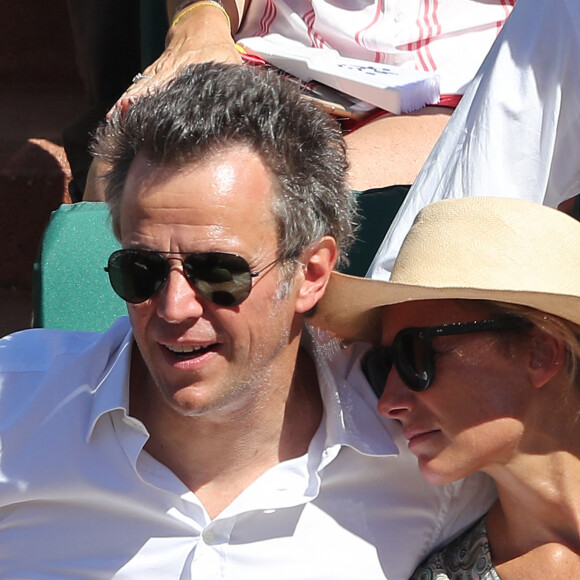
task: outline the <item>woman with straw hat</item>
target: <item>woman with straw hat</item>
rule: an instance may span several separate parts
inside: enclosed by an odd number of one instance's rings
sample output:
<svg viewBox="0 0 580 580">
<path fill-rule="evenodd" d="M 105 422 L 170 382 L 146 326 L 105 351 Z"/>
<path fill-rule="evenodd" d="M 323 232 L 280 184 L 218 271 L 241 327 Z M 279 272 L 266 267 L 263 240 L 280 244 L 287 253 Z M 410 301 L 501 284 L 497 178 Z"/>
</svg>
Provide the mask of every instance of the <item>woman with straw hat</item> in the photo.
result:
<svg viewBox="0 0 580 580">
<path fill-rule="evenodd" d="M 377 406 L 382 414 L 399 422 L 424 477 L 432 483 L 448 483 L 480 470 L 496 481 L 499 498 L 487 515 L 450 544 L 424 561 L 412 579 L 456 579 L 567 578 L 580 577 L 580 261 L 576 255 L 580 244 L 580 223 L 559 211 L 522 200 L 474 197 L 438 202 L 422 210 L 404 242 L 389 282 L 335 275 L 314 322 L 348 341 L 367 340 L 376 344 L 363 361 L 363 370 L 376 390 L 384 390 Z"/>
</svg>

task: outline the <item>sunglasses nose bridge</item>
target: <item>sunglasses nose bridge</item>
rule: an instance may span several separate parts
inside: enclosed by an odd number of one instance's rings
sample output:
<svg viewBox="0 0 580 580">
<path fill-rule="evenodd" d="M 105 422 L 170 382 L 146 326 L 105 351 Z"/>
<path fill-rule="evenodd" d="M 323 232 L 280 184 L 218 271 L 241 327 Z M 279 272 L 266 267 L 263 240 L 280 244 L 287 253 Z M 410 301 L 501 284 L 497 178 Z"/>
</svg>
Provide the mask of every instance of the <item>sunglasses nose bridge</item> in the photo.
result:
<svg viewBox="0 0 580 580">
<path fill-rule="evenodd" d="M 165 275 L 164 286 L 167 285 L 172 272 L 176 272 L 189 286 L 196 295 L 200 292 L 195 285 L 196 281 L 195 272 L 190 264 L 186 264 L 186 260 L 177 256 L 168 256 L 166 260 L 167 267 Z M 176 261 L 180 263 L 171 263 Z"/>
<path fill-rule="evenodd" d="M 179 268 L 178 268 L 170 262 L 173 260 L 176 260 L 182 263 L 184 262 L 180 258 L 171 256 L 164 258 L 157 263 L 155 271 L 155 276 L 158 280 L 157 284 L 156 293 L 159 293 L 167 287 L 172 271 L 180 272 Z M 182 275 L 185 273 L 181 270 Z"/>
<path fill-rule="evenodd" d="M 176 272 L 180 274 L 190 285 L 195 290 L 194 283 L 195 277 L 191 266 L 186 265 L 186 261 L 184 259 L 177 256 L 169 256 L 165 258 L 166 265 L 165 278 L 164 283 L 166 283 L 170 276 L 172 272 Z M 171 262 L 179 262 L 179 264 L 173 263 Z"/>
<path fill-rule="evenodd" d="M 183 269 L 184 265 L 184 260 L 181 258 L 177 256 L 168 256 L 164 258 L 168 265 L 168 269 L 171 269 L 175 266 L 170 262 L 175 261 L 176 261 L 180 263 Z"/>
</svg>

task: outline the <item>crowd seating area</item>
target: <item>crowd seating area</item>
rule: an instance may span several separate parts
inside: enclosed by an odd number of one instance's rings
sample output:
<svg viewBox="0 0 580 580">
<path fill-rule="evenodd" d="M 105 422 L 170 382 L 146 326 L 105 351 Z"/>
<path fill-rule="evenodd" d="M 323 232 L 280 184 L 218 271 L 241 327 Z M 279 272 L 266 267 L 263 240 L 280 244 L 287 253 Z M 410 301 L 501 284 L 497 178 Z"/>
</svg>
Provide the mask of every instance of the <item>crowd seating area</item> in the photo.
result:
<svg viewBox="0 0 580 580">
<path fill-rule="evenodd" d="M 68 17 L 66 0 L 53 0 L 48 4 L 42 0 L 31 0 L 25 3 L 13 2 L 0 3 L 0 322 L 0 336 L 30 326 L 32 307 L 32 269 L 41 236 L 52 211 L 64 203 L 69 203 L 68 190 L 70 171 L 62 145 L 61 133 L 63 128 L 84 109 L 84 97 L 75 62 L 74 50 Z"/>
</svg>

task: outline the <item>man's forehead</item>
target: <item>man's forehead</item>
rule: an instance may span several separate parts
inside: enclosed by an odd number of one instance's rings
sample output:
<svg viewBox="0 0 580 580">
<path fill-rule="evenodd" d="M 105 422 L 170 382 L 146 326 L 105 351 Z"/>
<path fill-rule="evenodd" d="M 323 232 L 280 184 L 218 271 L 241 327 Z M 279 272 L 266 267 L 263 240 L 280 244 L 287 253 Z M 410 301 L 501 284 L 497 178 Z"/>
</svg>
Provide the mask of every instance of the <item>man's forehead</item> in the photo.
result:
<svg viewBox="0 0 580 580">
<path fill-rule="evenodd" d="M 203 177 L 203 181 L 216 197 L 221 193 L 230 191 L 245 184 L 245 195 L 254 193 L 259 197 L 264 193 L 270 194 L 273 188 L 274 180 L 269 168 L 258 153 L 243 145 L 236 145 L 213 150 L 199 157 L 186 162 L 168 162 L 163 164 L 152 161 L 141 152 L 137 155 L 130 166 L 124 188 L 123 197 L 128 198 L 133 194 L 152 192 L 163 193 L 165 185 L 176 180 L 190 180 L 199 185 L 200 173 Z"/>
<path fill-rule="evenodd" d="M 277 230 L 272 208 L 272 178 L 260 157 L 246 148 L 229 148 L 181 167 L 154 165 L 143 155 L 135 159 L 127 179 L 121 205 L 121 230 L 123 238 L 132 233 L 142 230 L 145 223 L 148 229 L 156 224 L 170 225 L 174 228 L 203 227 L 209 237 L 215 236 L 222 239 L 229 236 L 236 236 L 239 231 L 254 228 L 256 233 Z"/>
</svg>

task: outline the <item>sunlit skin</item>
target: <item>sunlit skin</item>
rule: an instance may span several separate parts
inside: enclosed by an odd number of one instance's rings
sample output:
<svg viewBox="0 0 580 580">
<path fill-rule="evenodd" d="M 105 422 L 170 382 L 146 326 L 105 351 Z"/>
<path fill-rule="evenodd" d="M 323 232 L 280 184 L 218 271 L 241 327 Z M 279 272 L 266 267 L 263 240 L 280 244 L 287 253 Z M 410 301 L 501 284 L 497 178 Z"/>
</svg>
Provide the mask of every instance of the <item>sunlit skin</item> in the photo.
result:
<svg viewBox="0 0 580 580">
<path fill-rule="evenodd" d="M 294 323 L 295 305 L 293 300 L 276 299 L 280 268 L 273 266 L 253 281 L 253 288 L 248 300 L 233 308 L 216 306 L 196 293 L 182 274 L 182 265 L 174 260 L 169 280 L 159 294 L 142 304 L 129 306 L 129 313 L 139 349 L 136 360 L 146 362 L 146 390 L 147 396 L 182 416 L 199 416 L 207 414 L 229 420 L 231 416 L 265 403 L 282 369 L 286 380 L 289 361 L 295 356 L 298 331 Z M 178 171 L 149 166 L 143 158 L 138 158 L 130 170 L 123 199 L 121 227 L 123 247 L 186 252 L 222 251 L 236 253 L 246 258 L 253 270 L 261 269 L 277 257 L 277 235 L 270 210 L 270 177 L 257 155 L 245 150 L 234 150 L 211 157 L 208 161 Z M 202 348 L 197 356 L 185 357 L 174 352 L 176 346 Z"/>
<path fill-rule="evenodd" d="M 418 393 L 412 391 L 403 383 L 394 367 L 391 371 L 378 408 L 381 414 L 400 421 L 410 449 L 418 458 L 422 474 L 428 481 L 440 484 L 454 481 L 478 470 L 493 471 L 493 464 L 508 464 L 520 444 L 524 429 L 522 422 L 527 412 L 528 393 L 532 388 L 527 378 L 525 357 L 519 356 L 524 345 L 521 341 L 510 341 L 496 333 L 490 332 L 453 336 L 439 337 L 434 340 L 436 374 L 434 381 L 426 391 Z M 479 306 L 470 305 L 467 301 L 438 300 L 434 301 L 422 301 L 390 306 L 384 309 L 383 343 L 389 345 L 398 331 L 404 328 L 416 326 L 432 326 L 457 322 L 468 322 L 490 318 L 490 314 Z"/>
<path fill-rule="evenodd" d="M 563 342 L 534 326 L 522 336 L 502 336 L 500 332 L 441 337 L 434 339 L 436 376 L 428 390 L 416 394 L 403 384 L 395 368 L 391 370 L 379 406 L 380 413 L 400 422 L 412 452 L 417 456 L 422 475 L 431 482 L 444 483 L 460 479 L 479 470 L 492 475 L 498 490 L 498 499 L 487 516 L 487 533 L 494 564 L 502 579 L 528 578 L 533 579 L 577 577 L 580 566 L 580 511 L 578 507 L 578 482 L 580 478 L 578 435 L 578 412 L 580 397 L 577 386 L 565 371 L 566 350 Z M 383 319 L 383 343 L 389 345 L 398 331 L 410 326 L 430 326 L 487 319 L 493 317 L 479 302 L 438 300 L 413 302 L 385 307 Z"/>
</svg>

